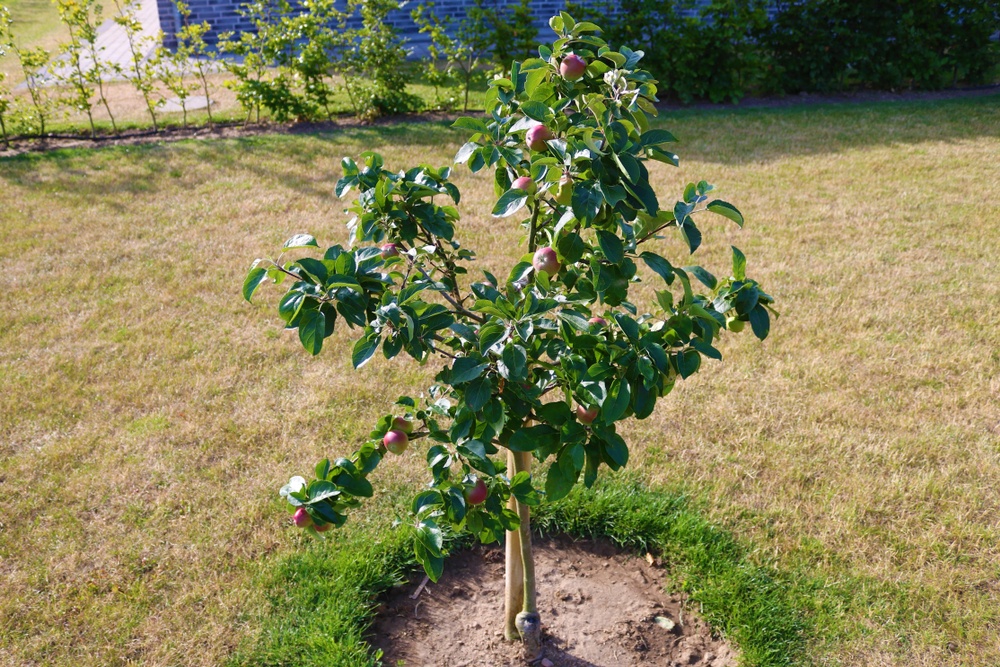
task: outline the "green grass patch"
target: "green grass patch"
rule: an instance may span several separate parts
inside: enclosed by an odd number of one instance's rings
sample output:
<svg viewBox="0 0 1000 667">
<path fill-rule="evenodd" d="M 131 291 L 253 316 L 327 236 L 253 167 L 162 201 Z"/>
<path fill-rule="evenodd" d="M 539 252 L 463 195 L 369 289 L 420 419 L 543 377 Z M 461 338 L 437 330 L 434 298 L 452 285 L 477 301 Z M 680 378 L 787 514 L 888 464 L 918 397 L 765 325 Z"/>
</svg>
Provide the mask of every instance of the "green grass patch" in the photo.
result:
<svg viewBox="0 0 1000 667">
<path fill-rule="evenodd" d="M 541 506 L 532 521 L 536 532 L 568 535 L 579 538 L 607 538 L 627 552 L 661 554 L 672 586 L 687 591 L 703 617 L 718 631 L 738 645 L 745 667 L 778 667 L 794 664 L 804 645 L 806 625 L 796 603 L 802 604 L 810 592 L 770 565 L 755 562 L 750 549 L 706 518 L 686 493 L 649 489 L 625 476 L 599 483 L 591 490 L 579 489 L 562 501 Z M 261 667 L 279 665 L 357 667 L 377 664 L 379 656 L 371 654 L 363 638 L 372 621 L 377 596 L 402 579 L 402 573 L 415 566 L 410 531 L 405 525 L 389 528 L 387 518 L 382 525 L 366 523 L 336 535 L 327 543 L 314 540 L 297 553 L 285 556 L 264 582 L 270 607 L 255 645 L 239 653 L 231 664 Z"/>
</svg>

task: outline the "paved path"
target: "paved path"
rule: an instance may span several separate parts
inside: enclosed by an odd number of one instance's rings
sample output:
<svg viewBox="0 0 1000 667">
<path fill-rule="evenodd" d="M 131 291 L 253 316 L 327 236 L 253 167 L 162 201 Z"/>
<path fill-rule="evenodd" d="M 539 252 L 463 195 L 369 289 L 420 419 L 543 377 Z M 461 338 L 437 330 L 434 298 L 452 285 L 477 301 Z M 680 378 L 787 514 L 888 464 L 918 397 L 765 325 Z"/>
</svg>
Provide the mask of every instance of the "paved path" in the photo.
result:
<svg viewBox="0 0 1000 667">
<path fill-rule="evenodd" d="M 127 76 L 133 72 L 134 68 L 133 58 L 125 29 L 114 21 L 113 17 L 107 19 L 98 29 L 96 44 L 99 60 L 104 64 L 119 68 Z M 136 18 L 142 23 L 142 31 L 135 36 L 136 44 L 140 46 L 143 58 L 147 58 L 160 43 L 160 26 L 156 0 L 140 0 Z M 89 71 L 93 66 L 93 62 L 88 53 L 81 56 L 81 63 L 84 70 Z M 65 77 L 71 72 L 68 64 L 55 69 L 58 77 Z M 117 11 L 113 3 L 105 3 L 105 8 L 116 15 Z M 45 72 L 38 77 L 49 82 L 52 76 Z M 66 61 L 66 56 L 62 55 L 59 60 Z M 115 78 L 106 74 L 105 79 Z"/>
</svg>

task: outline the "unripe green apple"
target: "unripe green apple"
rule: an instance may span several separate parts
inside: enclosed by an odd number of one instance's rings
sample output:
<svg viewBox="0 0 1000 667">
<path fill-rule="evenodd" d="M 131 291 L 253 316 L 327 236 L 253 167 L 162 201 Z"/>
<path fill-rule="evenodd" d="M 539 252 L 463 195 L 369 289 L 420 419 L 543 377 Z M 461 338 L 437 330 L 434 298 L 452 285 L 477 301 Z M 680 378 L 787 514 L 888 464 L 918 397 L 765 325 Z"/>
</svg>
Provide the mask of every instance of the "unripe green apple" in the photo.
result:
<svg viewBox="0 0 1000 667">
<path fill-rule="evenodd" d="M 293 522 L 297 527 L 306 528 L 313 524 L 313 520 L 304 507 L 299 507 L 293 515 Z"/>
<path fill-rule="evenodd" d="M 530 195 L 536 194 L 537 190 L 537 185 L 530 177 L 522 176 L 514 180 L 511 187 L 514 189 L 518 189 L 526 192 Z"/>
<path fill-rule="evenodd" d="M 548 147 L 546 142 L 555 138 L 550 129 L 543 125 L 537 125 L 528 129 L 526 136 L 526 142 L 529 149 L 539 152 L 545 151 Z"/>
<path fill-rule="evenodd" d="M 570 81 L 576 81 L 583 77 L 587 67 L 586 61 L 576 54 L 568 54 L 562 61 L 560 65 L 560 73 L 562 77 Z"/>
<path fill-rule="evenodd" d="M 488 489 L 485 483 L 482 479 L 477 479 L 475 485 L 467 491 L 466 498 L 467 502 L 471 505 L 478 505 L 483 503 L 487 499 L 488 493 Z"/>
<path fill-rule="evenodd" d="M 392 430 L 400 431 L 408 435 L 412 433 L 414 426 L 412 421 L 406 419 L 405 417 L 400 416 L 393 419 L 392 426 Z"/>
<path fill-rule="evenodd" d="M 406 451 L 409 439 L 406 433 L 398 430 L 391 430 L 383 437 L 383 443 L 387 450 L 395 454 L 400 455 Z"/>
<path fill-rule="evenodd" d="M 398 246 L 394 243 L 388 243 L 381 246 L 381 255 L 382 259 L 388 259 L 399 255 Z"/>
<path fill-rule="evenodd" d="M 568 175 L 563 175 L 560 180 L 558 189 L 555 196 L 555 201 L 561 205 L 569 205 L 572 203 L 573 189 L 573 179 Z"/>
<path fill-rule="evenodd" d="M 598 408 L 594 407 L 588 409 L 581 405 L 578 405 L 576 411 L 577 419 L 584 424 L 592 424 L 597 417 L 599 412 Z"/>
<path fill-rule="evenodd" d="M 544 272 L 550 275 L 555 275 L 559 270 L 561 266 L 556 253 L 551 247 L 546 246 L 538 249 L 534 255 L 532 264 L 536 271 Z"/>
<path fill-rule="evenodd" d="M 745 326 L 745 322 L 739 319 L 733 318 L 728 320 L 727 321 L 727 327 L 730 331 L 735 332 L 742 332 Z"/>
</svg>

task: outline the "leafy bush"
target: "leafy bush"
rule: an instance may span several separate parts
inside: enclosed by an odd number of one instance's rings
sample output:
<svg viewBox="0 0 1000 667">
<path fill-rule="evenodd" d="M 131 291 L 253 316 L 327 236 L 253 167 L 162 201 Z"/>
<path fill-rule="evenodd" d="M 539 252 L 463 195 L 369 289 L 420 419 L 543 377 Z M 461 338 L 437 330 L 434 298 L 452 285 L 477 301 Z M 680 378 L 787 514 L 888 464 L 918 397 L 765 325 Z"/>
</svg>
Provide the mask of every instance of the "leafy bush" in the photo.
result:
<svg viewBox="0 0 1000 667">
<path fill-rule="evenodd" d="M 906 88 L 933 89 L 962 82 L 979 83 L 989 80 L 997 61 L 997 44 L 990 39 L 1000 28 L 1000 9 L 991 0 L 967 0 L 959 1 L 917 0 L 905 3 L 861 3 L 847 0 L 779 2 L 774 22 L 758 34 L 760 43 L 773 60 L 775 68 L 771 88 L 786 92 L 840 90 L 863 87 L 887 89 Z"/>
<path fill-rule="evenodd" d="M 481 75 L 480 64 L 483 57 L 491 51 L 493 34 L 489 22 L 489 16 L 483 5 L 483 0 L 475 0 L 464 17 L 456 26 L 450 17 L 440 18 L 434 11 L 434 3 L 429 1 L 411 12 L 413 19 L 420 27 L 420 31 L 429 35 L 431 42 L 428 50 L 430 58 L 428 78 L 434 86 L 437 97 L 437 86 L 445 83 L 451 78 L 456 69 L 460 71 L 464 93 L 463 110 L 467 112 L 470 88 L 477 76 Z M 445 70 L 439 70 L 436 63 L 442 59 L 448 64 Z"/>
<path fill-rule="evenodd" d="M 348 34 L 349 48 L 343 56 L 343 69 L 348 93 L 356 115 L 362 119 L 370 119 L 383 115 L 404 113 L 418 110 L 424 106 L 421 99 L 405 92 L 410 77 L 407 62 L 408 52 L 402 39 L 388 20 L 390 12 L 401 7 L 399 0 L 352 0 L 351 9 L 360 12 L 362 26 Z"/>
</svg>

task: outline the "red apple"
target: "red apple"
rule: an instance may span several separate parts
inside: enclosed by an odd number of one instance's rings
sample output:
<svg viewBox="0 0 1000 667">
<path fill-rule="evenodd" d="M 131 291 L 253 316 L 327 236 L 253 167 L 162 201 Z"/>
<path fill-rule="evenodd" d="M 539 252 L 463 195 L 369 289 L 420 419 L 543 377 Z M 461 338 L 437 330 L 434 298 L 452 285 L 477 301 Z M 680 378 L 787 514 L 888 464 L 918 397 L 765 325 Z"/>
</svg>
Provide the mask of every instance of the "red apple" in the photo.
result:
<svg viewBox="0 0 1000 667">
<path fill-rule="evenodd" d="M 576 54 L 568 54 L 562 61 L 560 65 L 560 73 L 562 77 L 570 81 L 576 81 L 583 77 L 587 67 L 586 61 Z"/>
<path fill-rule="evenodd" d="M 602 317 L 598 316 L 594 316 L 588 320 L 589 324 L 596 326 L 604 327 L 608 325 L 608 322 Z"/>
<path fill-rule="evenodd" d="M 475 485 L 467 491 L 466 498 L 468 503 L 472 505 L 478 505 L 484 503 L 488 496 L 488 489 L 485 483 L 482 479 L 477 479 Z"/>
<path fill-rule="evenodd" d="M 333 524 L 325 522 L 321 524 L 315 524 L 314 528 L 318 532 L 325 532 L 329 530 L 333 527 Z"/>
<path fill-rule="evenodd" d="M 555 138 L 552 132 L 545 125 L 536 125 L 527 130 L 526 137 L 526 143 L 531 150 L 541 152 L 546 150 L 547 146 L 546 142 Z"/>
<path fill-rule="evenodd" d="M 573 189 L 573 180 L 568 174 L 564 174 L 559 181 L 559 186 L 555 196 L 555 201 L 561 205 L 570 205 L 572 201 Z"/>
<path fill-rule="evenodd" d="M 399 455 L 405 452 L 408 446 L 408 437 L 406 433 L 398 430 L 391 430 L 383 437 L 383 445 L 392 453 Z"/>
<path fill-rule="evenodd" d="M 599 410 L 596 407 L 588 409 L 580 405 L 577 406 L 576 413 L 577 417 L 580 422 L 584 424 L 590 424 L 597 418 Z"/>
<path fill-rule="evenodd" d="M 394 243 L 387 243 L 381 247 L 381 257 L 384 259 L 388 259 L 399 255 L 399 251 L 397 245 Z"/>
<path fill-rule="evenodd" d="M 408 435 L 412 433 L 414 426 L 412 421 L 408 420 L 404 417 L 400 416 L 401 417 L 395 417 L 392 423 L 392 430 L 400 431 Z"/>
<path fill-rule="evenodd" d="M 536 271 L 544 272 L 550 275 L 556 274 L 559 270 L 561 266 L 556 253 L 551 247 L 546 246 L 538 249 L 534 255 L 532 264 Z"/>
<path fill-rule="evenodd" d="M 304 507 L 300 507 L 295 512 L 293 516 L 293 522 L 297 527 L 306 528 L 313 524 L 313 520 Z"/>
<path fill-rule="evenodd" d="M 518 189 L 526 192 L 530 195 L 534 195 L 537 191 L 537 185 L 530 177 L 522 176 L 514 180 L 511 186 L 514 189 Z"/>
</svg>

